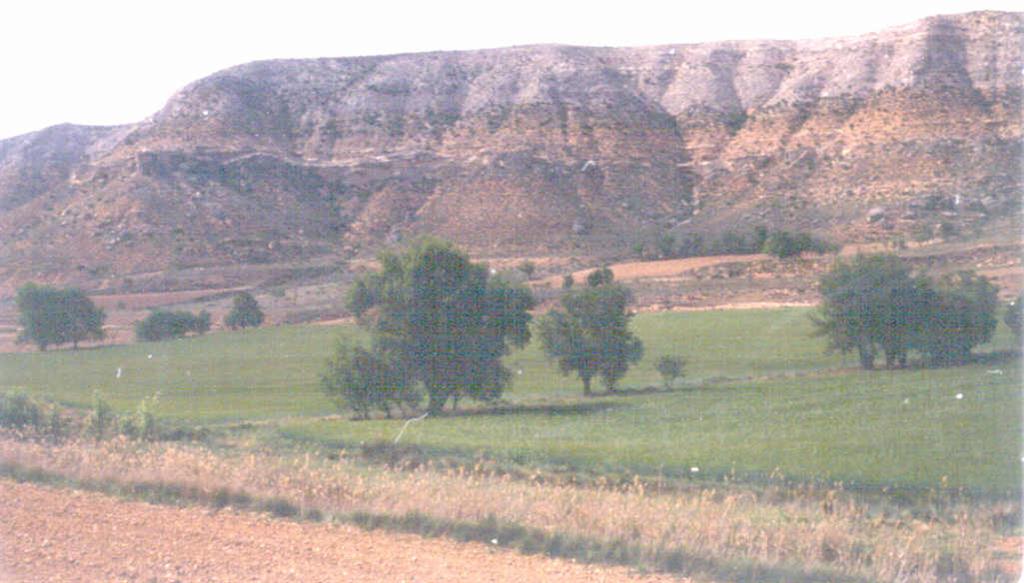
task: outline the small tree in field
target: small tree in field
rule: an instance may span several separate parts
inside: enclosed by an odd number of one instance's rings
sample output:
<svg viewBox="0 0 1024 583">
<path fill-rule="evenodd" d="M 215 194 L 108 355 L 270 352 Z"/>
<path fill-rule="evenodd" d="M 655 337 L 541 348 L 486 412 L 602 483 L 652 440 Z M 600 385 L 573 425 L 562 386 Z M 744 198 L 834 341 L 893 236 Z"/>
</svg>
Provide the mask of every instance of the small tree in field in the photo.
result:
<svg viewBox="0 0 1024 583">
<path fill-rule="evenodd" d="M 44 351 L 49 347 L 70 343 L 76 348 L 79 342 L 91 339 L 101 340 L 104 336 L 103 325 L 105 314 L 102 309 L 96 307 L 85 293 L 76 289 L 60 289 L 28 283 L 17 290 L 16 303 L 19 313 L 19 320 L 22 330 L 18 338 L 18 342 L 32 342 Z"/>
<path fill-rule="evenodd" d="M 562 310 L 551 311 L 541 319 L 538 327 L 543 349 L 548 357 L 556 360 L 563 375 L 574 371 L 582 382 L 585 396 L 591 395 L 591 381 L 596 376 L 601 378 L 610 391 L 614 391 L 617 383 L 625 374 L 630 366 L 639 361 L 643 353 L 643 343 L 629 331 L 630 315 L 626 309 L 631 297 L 629 291 L 621 285 L 611 283 L 611 270 L 599 270 L 593 273 L 607 273 L 607 282 L 567 293 L 562 299 Z M 588 276 L 588 285 L 593 281 Z"/>
<path fill-rule="evenodd" d="M 685 360 L 680 357 L 666 355 L 661 357 L 656 361 L 655 368 L 662 377 L 666 389 L 668 389 L 674 384 L 675 380 L 683 376 L 683 368 L 685 364 Z"/>
<path fill-rule="evenodd" d="M 244 291 L 235 295 L 232 309 L 224 320 L 224 325 L 232 329 L 252 327 L 258 327 L 264 322 L 264 314 L 255 298 L 249 293 Z"/>
</svg>

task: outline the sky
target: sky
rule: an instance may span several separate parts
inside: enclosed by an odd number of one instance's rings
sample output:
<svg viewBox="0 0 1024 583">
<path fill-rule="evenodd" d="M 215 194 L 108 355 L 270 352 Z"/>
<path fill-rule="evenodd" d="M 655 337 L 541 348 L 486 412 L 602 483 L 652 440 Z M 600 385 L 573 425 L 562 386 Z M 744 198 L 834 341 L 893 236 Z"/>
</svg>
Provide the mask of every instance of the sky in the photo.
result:
<svg viewBox="0 0 1024 583">
<path fill-rule="evenodd" d="M 856 35 L 906 23 L 926 16 L 982 10 L 1020 10 L 1019 0 L 936 0 L 831 2 L 804 0 L 765 2 L 706 0 L 700 2 L 632 0 L 585 1 L 525 0 L 499 2 L 452 0 L 401 2 L 386 0 L 332 1 L 290 0 L 274 2 L 219 0 L 158 2 L 105 0 L 7 2 L 0 18 L 0 65 L 0 139 L 62 123 L 105 125 L 137 122 L 159 110 L 176 90 L 195 80 L 224 68 L 260 59 L 355 56 L 443 50 L 475 49 L 546 43 L 592 46 L 631 46 L 748 39 L 793 39 Z"/>
</svg>

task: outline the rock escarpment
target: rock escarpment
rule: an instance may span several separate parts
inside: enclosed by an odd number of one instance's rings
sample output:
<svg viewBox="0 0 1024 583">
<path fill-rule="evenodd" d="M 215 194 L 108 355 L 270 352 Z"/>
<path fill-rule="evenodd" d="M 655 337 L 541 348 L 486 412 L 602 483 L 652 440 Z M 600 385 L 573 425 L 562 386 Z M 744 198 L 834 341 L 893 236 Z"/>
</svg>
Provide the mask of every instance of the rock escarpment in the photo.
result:
<svg viewBox="0 0 1024 583">
<path fill-rule="evenodd" d="M 160 112 L 139 124 L 110 128 L 60 126 L 0 142 L 0 279 L 88 279 L 182 266 L 299 261 L 353 256 L 425 232 L 453 240 L 480 255 L 620 255 L 644 232 L 696 233 L 758 224 L 806 229 L 846 242 L 898 235 L 935 219 L 930 211 L 971 214 L 975 222 L 1013 210 L 1020 194 L 1022 14 L 984 12 L 931 18 L 907 26 L 853 38 L 807 41 L 752 41 L 617 49 L 546 46 L 374 57 L 256 62 L 229 69 L 184 87 Z M 885 210 L 865 222 L 868 211 Z"/>
</svg>

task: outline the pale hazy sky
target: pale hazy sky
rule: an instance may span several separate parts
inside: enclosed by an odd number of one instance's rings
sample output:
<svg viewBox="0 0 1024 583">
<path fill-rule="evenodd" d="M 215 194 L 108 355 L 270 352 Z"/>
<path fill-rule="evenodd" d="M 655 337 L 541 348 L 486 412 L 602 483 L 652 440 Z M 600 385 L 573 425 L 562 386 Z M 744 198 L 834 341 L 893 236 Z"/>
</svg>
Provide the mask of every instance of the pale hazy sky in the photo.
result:
<svg viewBox="0 0 1024 583">
<path fill-rule="evenodd" d="M 846 1 L 803 0 L 766 2 L 715 0 L 656 2 L 645 0 L 574 1 L 528 0 L 497 2 L 452 0 L 328 2 L 290 0 L 272 3 L 205 0 L 146 1 L 94 1 L 10 0 L 0 12 L 0 79 L 0 139 L 64 122 L 104 125 L 138 121 L 159 110 L 174 91 L 194 80 L 232 65 L 268 58 L 351 56 L 549 43 L 597 46 L 626 46 L 738 39 L 790 39 L 862 34 L 929 16 L 981 10 L 1020 10 L 1020 0 Z"/>
</svg>

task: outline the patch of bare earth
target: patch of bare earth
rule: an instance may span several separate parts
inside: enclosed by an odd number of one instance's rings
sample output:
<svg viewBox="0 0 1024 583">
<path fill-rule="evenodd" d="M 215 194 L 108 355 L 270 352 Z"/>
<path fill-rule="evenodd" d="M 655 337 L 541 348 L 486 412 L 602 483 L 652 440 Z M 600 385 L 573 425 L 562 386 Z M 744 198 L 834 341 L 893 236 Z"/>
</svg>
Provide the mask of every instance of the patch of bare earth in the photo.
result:
<svg viewBox="0 0 1024 583">
<path fill-rule="evenodd" d="M 680 581 L 670 576 L 639 576 L 624 568 L 592 566 L 538 556 L 527 556 L 481 544 L 364 530 L 346 525 L 293 522 L 256 514 L 188 507 L 180 508 L 120 500 L 106 495 L 0 480 L 0 569 L 1 581 L 349 581 L 480 581 L 499 582 L 546 581 Z"/>
</svg>

